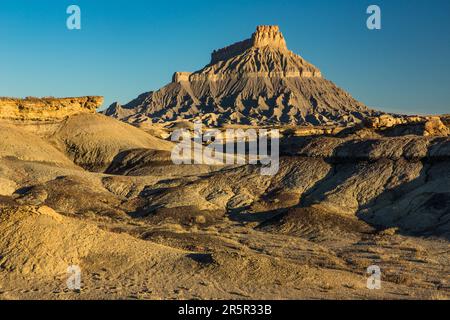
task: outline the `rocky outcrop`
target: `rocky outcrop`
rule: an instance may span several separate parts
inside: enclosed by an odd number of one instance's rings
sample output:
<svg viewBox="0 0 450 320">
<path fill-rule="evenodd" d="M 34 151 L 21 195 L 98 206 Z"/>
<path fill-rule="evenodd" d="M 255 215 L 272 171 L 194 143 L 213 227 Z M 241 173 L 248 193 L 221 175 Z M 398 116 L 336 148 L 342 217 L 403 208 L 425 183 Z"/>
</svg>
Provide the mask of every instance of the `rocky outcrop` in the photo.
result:
<svg viewBox="0 0 450 320">
<path fill-rule="evenodd" d="M 421 123 L 426 121 L 426 117 L 416 116 L 397 116 L 386 114 L 375 117 L 370 117 L 365 119 L 364 124 L 367 128 L 376 129 L 382 129 L 391 128 L 399 125 L 408 124 L 412 124 Z"/>
<path fill-rule="evenodd" d="M 228 60 L 234 56 L 242 53 L 248 49 L 253 47 L 256 48 L 261 48 L 267 46 L 279 49 L 280 50 L 287 51 L 287 47 L 286 42 L 278 26 L 258 26 L 256 32 L 252 36 L 252 38 L 234 44 L 218 50 L 214 50 L 212 54 L 211 60 L 211 64 L 217 63 L 221 61 Z"/>
<path fill-rule="evenodd" d="M 450 129 L 441 121 L 440 117 L 432 117 L 425 122 L 424 127 L 424 135 L 427 136 L 446 136 L 450 135 Z"/>
<path fill-rule="evenodd" d="M 386 131 L 396 136 L 410 134 L 426 136 L 448 136 L 450 132 L 449 128 L 444 124 L 439 116 L 401 116 L 387 115 L 388 114 L 375 117 L 370 117 L 365 119 L 364 126 L 371 129 Z"/>
<path fill-rule="evenodd" d="M 143 123 L 154 122 L 161 123 L 180 120 L 201 121 L 210 126 L 220 126 L 228 124 L 270 125 L 279 124 L 306 125 L 337 125 L 346 126 L 360 123 L 366 116 L 375 116 L 380 115 L 353 98 L 346 92 L 322 77 L 321 71 L 316 67 L 288 49 L 284 37 L 277 26 L 259 26 L 251 38 L 213 52 L 211 62 L 201 70 L 192 73 L 178 72 L 174 74 L 172 83 L 156 91 L 143 94 L 124 106 L 113 105 L 104 113 L 137 126 Z"/>
<path fill-rule="evenodd" d="M 172 82 L 177 83 L 183 82 L 185 81 L 189 81 L 189 78 L 192 73 L 188 72 L 175 72 L 172 79 Z"/>
<path fill-rule="evenodd" d="M 9 120 L 30 120 L 37 121 L 60 120 L 72 115 L 80 113 L 95 113 L 97 108 L 101 106 L 103 102 L 103 97 L 95 96 L 86 96 L 88 97 L 65 98 L 55 98 L 51 97 L 41 98 L 28 97 L 24 99 L 12 98 L 0 98 L 0 119 Z"/>
<path fill-rule="evenodd" d="M 258 26 L 256 32 L 252 36 L 253 47 L 263 47 L 268 46 L 280 49 L 281 50 L 287 50 L 286 42 L 278 26 Z"/>
<path fill-rule="evenodd" d="M 16 126 L 20 126 L 23 130 L 41 135 L 51 135 L 58 129 L 64 120 L 71 116 L 79 114 L 95 114 L 97 109 L 102 105 L 104 97 L 96 96 L 58 98 L 48 97 L 42 98 L 28 97 L 24 99 L 16 98 L 0 98 L 0 121 L 6 124 L 12 124 Z"/>
</svg>

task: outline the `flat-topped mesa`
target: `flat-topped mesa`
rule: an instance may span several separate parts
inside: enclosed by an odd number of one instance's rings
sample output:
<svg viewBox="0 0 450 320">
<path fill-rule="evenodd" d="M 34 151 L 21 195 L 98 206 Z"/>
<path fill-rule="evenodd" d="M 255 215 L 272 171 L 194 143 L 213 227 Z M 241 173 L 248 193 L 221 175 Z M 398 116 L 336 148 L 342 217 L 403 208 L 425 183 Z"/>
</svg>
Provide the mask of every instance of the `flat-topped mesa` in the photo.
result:
<svg viewBox="0 0 450 320">
<path fill-rule="evenodd" d="M 323 78 L 320 69 L 287 48 L 285 39 L 277 26 L 258 26 L 250 38 L 213 52 L 212 61 L 201 69 L 193 72 L 175 72 L 171 83 L 158 90 L 145 93 L 123 106 L 116 103 L 109 107 L 105 114 L 142 127 L 147 124 L 177 121 L 202 122 L 210 126 L 240 125 L 269 126 L 282 124 L 329 127 L 333 126 L 346 127 L 360 123 L 366 117 L 380 114 L 370 109 L 331 82 Z"/>
<path fill-rule="evenodd" d="M 14 120 L 49 121 L 62 120 L 69 116 L 80 113 L 95 113 L 97 109 L 103 104 L 103 97 L 97 96 L 87 96 L 85 97 L 76 97 L 62 98 L 46 97 L 42 98 L 28 97 L 24 99 L 16 98 L 0 97 L 0 119 L 9 120 Z"/>
</svg>

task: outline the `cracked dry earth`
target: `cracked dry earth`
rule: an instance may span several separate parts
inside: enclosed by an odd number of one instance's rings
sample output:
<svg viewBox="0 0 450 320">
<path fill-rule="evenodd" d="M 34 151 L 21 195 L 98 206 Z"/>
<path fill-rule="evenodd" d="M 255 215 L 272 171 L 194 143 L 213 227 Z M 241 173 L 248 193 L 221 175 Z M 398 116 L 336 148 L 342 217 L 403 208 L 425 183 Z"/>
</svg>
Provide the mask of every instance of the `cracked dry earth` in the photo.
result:
<svg viewBox="0 0 450 320">
<path fill-rule="evenodd" d="M 282 141 L 280 171 L 274 176 L 261 176 L 257 166 L 175 166 L 170 160 L 170 143 L 151 136 L 143 131 L 102 115 L 88 114 L 72 116 L 48 130 L 41 131 L 31 124 L 27 127 L 0 122 L 3 138 L 0 142 L 0 299 L 449 299 L 450 181 L 450 139 L 416 136 L 359 138 L 355 136 L 293 138 Z M 82 271 L 82 288 L 79 293 L 68 290 L 66 283 L 69 265 L 79 265 Z M 377 264 L 381 269 L 382 289 L 367 290 L 367 267 Z"/>
</svg>

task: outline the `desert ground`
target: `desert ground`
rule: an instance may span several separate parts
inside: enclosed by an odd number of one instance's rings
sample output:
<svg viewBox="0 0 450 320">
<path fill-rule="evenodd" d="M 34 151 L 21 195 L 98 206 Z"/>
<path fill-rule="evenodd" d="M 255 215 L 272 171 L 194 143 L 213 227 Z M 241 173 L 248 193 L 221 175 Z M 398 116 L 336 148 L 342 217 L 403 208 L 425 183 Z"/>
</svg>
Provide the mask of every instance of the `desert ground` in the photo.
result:
<svg viewBox="0 0 450 320">
<path fill-rule="evenodd" d="M 281 143 L 280 171 L 274 176 L 262 176 L 255 165 L 214 166 L 200 165 L 174 165 L 169 158 L 172 142 L 151 135 L 146 131 L 93 112 L 80 112 L 77 108 L 60 120 L 58 110 L 46 115 L 47 121 L 17 115 L 0 120 L 1 139 L 0 144 L 0 299 L 446 299 L 450 298 L 449 277 L 450 202 L 449 138 L 412 134 L 397 136 L 401 132 L 424 132 L 425 124 L 396 126 L 385 129 L 363 128 L 332 134 L 308 135 L 304 128 L 285 130 Z M 377 264 L 381 270 L 382 287 L 378 290 L 367 289 L 367 267 Z M 82 288 L 78 292 L 67 288 L 69 265 L 78 265 L 81 269 Z M 152 130 L 164 135 L 177 125 L 169 125 Z"/>
</svg>

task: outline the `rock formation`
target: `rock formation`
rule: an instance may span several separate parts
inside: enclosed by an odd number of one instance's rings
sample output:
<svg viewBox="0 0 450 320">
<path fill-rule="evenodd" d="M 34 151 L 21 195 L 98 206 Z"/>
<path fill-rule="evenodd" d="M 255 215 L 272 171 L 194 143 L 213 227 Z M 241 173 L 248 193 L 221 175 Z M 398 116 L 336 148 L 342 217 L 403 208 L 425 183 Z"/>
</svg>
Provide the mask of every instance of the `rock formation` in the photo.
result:
<svg viewBox="0 0 450 320">
<path fill-rule="evenodd" d="M 69 116 L 80 113 L 95 113 L 97 108 L 99 108 L 103 102 L 103 97 L 95 96 L 85 96 L 87 97 L 65 98 L 55 98 L 51 97 L 43 98 L 28 97 L 24 99 L 12 98 L 0 98 L 0 119 L 7 120 L 48 120 L 63 119 Z"/>
<path fill-rule="evenodd" d="M 450 133 L 450 129 L 444 124 L 439 116 L 397 116 L 385 114 L 377 117 L 370 117 L 364 120 L 363 126 L 367 128 L 372 129 L 390 132 L 392 136 L 398 136 L 410 134 L 425 136 L 448 136 Z"/>
<path fill-rule="evenodd" d="M 199 120 L 211 126 L 220 126 L 226 124 L 246 124 L 259 125 L 282 124 L 307 125 L 348 125 L 358 123 L 366 116 L 374 116 L 379 114 L 354 99 L 347 93 L 322 77 L 321 71 L 298 55 L 288 50 L 285 39 L 277 26 L 259 26 L 251 38 L 213 52 L 210 63 L 202 69 L 193 73 L 185 72 L 175 72 L 172 83 L 154 92 L 145 93 L 122 107 L 117 103 L 111 105 L 105 114 L 136 125 L 148 122 L 165 122 L 181 120 Z"/>
<path fill-rule="evenodd" d="M 224 61 L 229 59 L 236 55 L 240 54 L 244 51 L 253 47 L 256 48 L 261 48 L 267 46 L 278 49 L 281 51 L 288 51 L 285 39 L 280 31 L 278 26 L 258 26 L 256 32 L 253 34 L 251 39 L 248 39 L 218 50 L 214 50 L 212 54 L 211 64 L 214 64 L 220 61 Z"/>
<path fill-rule="evenodd" d="M 7 123 L 19 126 L 24 130 L 42 135 L 50 134 L 56 131 L 60 125 L 62 121 L 71 116 L 79 114 L 95 114 L 97 109 L 103 104 L 103 97 L 97 96 L 88 96 L 84 97 L 77 97 L 61 98 L 47 97 L 43 98 L 29 97 L 24 99 L 14 98 L 0 97 L 0 119 L 3 123 Z"/>
</svg>

